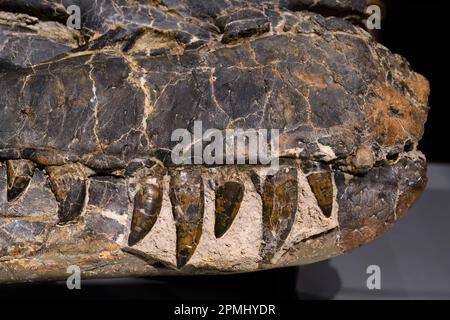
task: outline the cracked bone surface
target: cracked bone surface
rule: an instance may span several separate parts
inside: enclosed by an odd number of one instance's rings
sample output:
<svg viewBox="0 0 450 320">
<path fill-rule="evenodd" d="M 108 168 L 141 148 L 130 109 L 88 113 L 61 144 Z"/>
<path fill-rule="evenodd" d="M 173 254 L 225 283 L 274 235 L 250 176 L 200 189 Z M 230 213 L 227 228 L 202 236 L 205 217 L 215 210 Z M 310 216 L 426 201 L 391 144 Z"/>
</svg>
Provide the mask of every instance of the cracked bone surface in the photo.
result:
<svg viewBox="0 0 450 320">
<path fill-rule="evenodd" d="M 68 265 L 80 266 L 84 278 L 152 275 L 211 274 L 251 271 L 310 263 L 341 254 L 375 239 L 401 218 L 426 186 L 426 160 L 416 147 L 422 136 L 428 110 L 429 82 L 412 70 L 405 59 L 389 51 L 364 30 L 365 8 L 373 2 L 361 0 L 323 1 L 286 0 L 274 1 L 170 1 L 64 1 L 0 0 L 0 187 L 0 283 L 65 278 Z M 170 138 L 175 129 L 193 130 L 194 121 L 202 121 L 203 130 L 252 129 L 279 129 L 279 171 L 269 174 L 264 164 L 220 165 L 172 165 L 167 154 L 176 144 Z M 72 3 L 80 7 L 82 30 L 69 29 L 65 23 L 69 15 L 65 8 Z"/>
</svg>

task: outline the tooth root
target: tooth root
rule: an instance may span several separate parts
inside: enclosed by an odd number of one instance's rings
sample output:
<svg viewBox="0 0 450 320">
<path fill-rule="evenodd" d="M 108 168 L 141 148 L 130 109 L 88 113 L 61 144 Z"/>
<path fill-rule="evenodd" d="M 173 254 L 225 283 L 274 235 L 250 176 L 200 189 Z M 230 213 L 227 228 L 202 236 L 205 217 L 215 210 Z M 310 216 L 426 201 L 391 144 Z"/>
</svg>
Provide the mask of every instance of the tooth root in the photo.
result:
<svg viewBox="0 0 450 320">
<path fill-rule="evenodd" d="M 281 168 L 274 176 L 268 176 L 264 185 L 262 200 L 263 202 L 263 244 L 261 250 L 261 255 L 264 261 L 270 261 L 278 249 L 282 246 L 290 231 L 294 222 L 297 209 L 298 197 L 298 188 L 297 169 L 289 167 L 285 168 Z"/>
<path fill-rule="evenodd" d="M 186 264 L 192 256 L 199 242 L 202 232 L 204 209 L 204 188 L 200 169 L 193 168 L 181 171 L 176 170 L 171 173 L 170 188 L 169 192 L 174 218 L 176 223 L 177 237 L 176 253 L 177 267 L 180 268 Z"/>
<path fill-rule="evenodd" d="M 162 182 L 160 178 L 149 178 L 140 183 L 134 199 L 134 207 L 130 233 L 128 240 L 129 246 L 133 246 L 145 237 L 151 230 L 156 222 L 162 207 L 163 193 Z"/>
<path fill-rule="evenodd" d="M 231 181 L 225 183 L 217 188 L 215 198 L 215 234 L 216 238 L 222 237 L 231 226 L 239 210 L 243 197 L 245 189 L 244 184 L 237 182 Z"/>
<path fill-rule="evenodd" d="M 310 186 L 317 200 L 319 206 L 326 217 L 330 217 L 332 212 L 333 200 L 333 185 L 332 180 L 331 171 L 324 172 L 319 172 L 311 173 L 307 178 Z"/>
<path fill-rule="evenodd" d="M 52 190 L 55 195 L 56 199 L 59 203 L 59 212 L 58 214 L 60 223 L 66 223 L 75 219 L 81 215 L 86 197 L 87 191 L 87 177 L 85 172 L 79 165 L 73 164 L 69 164 L 67 165 L 46 167 L 46 170 L 49 175 L 49 179 Z"/>
<path fill-rule="evenodd" d="M 36 167 L 34 163 L 28 160 L 7 160 L 7 201 L 13 201 L 21 196 L 28 186 L 34 173 Z"/>
</svg>

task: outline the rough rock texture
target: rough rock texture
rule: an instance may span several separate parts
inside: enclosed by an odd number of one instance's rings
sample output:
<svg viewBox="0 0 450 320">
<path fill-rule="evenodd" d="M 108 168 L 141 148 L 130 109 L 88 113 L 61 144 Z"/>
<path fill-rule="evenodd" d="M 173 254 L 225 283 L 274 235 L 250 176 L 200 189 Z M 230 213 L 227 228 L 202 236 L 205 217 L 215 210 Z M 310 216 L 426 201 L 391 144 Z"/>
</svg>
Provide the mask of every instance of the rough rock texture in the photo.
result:
<svg viewBox="0 0 450 320">
<path fill-rule="evenodd" d="M 362 28 L 368 0 L 321 0 L 239 1 L 235 0 L 77 1 L 0 0 L 0 173 L 0 282 L 65 278 L 68 265 L 80 265 L 84 277 L 103 277 L 242 272 L 315 262 L 351 250 L 375 238 L 402 217 L 426 186 L 426 160 L 417 149 L 427 115 L 428 81 L 412 71 L 406 60 L 380 45 Z M 202 121 L 204 129 L 280 129 L 279 172 L 268 174 L 264 164 L 226 165 L 173 165 L 168 155 L 177 142 L 170 141 L 174 129 L 193 129 L 194 121 Z M 74 3 L 80 7 L 83 28 L 76 31 L 65 26 L 68 15 L 65 8 Z"/>
</svg>

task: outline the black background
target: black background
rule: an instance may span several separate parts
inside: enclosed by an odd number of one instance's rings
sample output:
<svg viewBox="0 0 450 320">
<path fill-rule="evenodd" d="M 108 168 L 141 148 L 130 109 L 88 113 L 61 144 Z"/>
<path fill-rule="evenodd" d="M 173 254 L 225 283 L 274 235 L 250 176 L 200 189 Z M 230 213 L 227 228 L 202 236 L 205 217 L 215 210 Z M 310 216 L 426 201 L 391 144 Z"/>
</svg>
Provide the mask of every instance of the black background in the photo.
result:
<svg viewBox="0 0 450 320">
<path fill-rule="evenodd" d="M 415 71 L 421 73 L 429 80 L 431 85 L 430 110 L 424 138 L 421 142 L 420 147 L 427 157 L 428 161 L 439 162 L 450 162 L 450 149 L 449 135 L 450 123 L 447 118 L 449 106 L 446 95 L 450 94 L 449 83 L 449 61 L 450 55 L 448 50 L 450 35 L 450 5 L 448 0 L 388 0 L 386 10 L 386 16 L 383 22 L 379 41 L 392 51 L 400 54 L 407 58 Z"/>
</svg>

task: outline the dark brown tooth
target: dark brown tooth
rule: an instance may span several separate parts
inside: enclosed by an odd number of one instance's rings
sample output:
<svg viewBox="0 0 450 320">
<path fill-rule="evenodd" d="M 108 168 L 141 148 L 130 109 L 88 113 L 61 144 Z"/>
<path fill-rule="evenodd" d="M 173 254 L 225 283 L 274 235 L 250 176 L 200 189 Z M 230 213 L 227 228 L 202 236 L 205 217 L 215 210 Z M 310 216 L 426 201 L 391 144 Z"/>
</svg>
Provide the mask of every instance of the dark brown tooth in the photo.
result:
<svg viewBox="0 0 450 320">
<path fill-rule="evenodd" d="M 148 179 L 141 181 L 134 199 L 134 207 L 130 233 L 128 240 L 129 246 L 133 246 L 145 237 L 151 230 L 156 222 L 162 207 L 163 195 L 162 178 L 153 178 L 155 181 Z"/>
<path fill-rule="evenodd" d="M 263 244 L 261 250 L 261 256 L 266 263 L 271 260 L 276 252 L 282 245 L 286 239 L 291 229 L 294 222 L 297 209 L 298 197 L 298 188 L 297 169 L 289 167 L 279 169 L 275 175 L 267 177 L 264 186 L 262 199 L 263 203 Z"/>
<path fill-rule="evenodd" d="M 202 232 L 204 209 L 204 188 L 200 169 L 195 168 L 192 168 L 181 171 L 175 170 L 171 173 L 170 188 L 169 193 L 173 211 L 174 218 L 176 222 L 177 238 L 176 255 L 178 268 L 183 267 L 189 260 L 195 251 L 200 239 Z"/>
<path fill-rule="evenodd" d="M 264 181 L 260 175 L 256 172 L 253 170 L 251 170 L 249 175 L 252 182 L 256 190 L 259 195 L 262 195 L 262 185 L 264 182 Z"/>
<path fill-rule="evenodd" d="M 245 188 L 243 184 L 238 182 L 231 181 L 225 183 L 217 188 L 215 194 L 215 234 L 216 238 L 222 237 L 231 226 L 239 210 L 244 194 Z"/>
<path fill-rule="evenodd" d="M 67 223 L 77 218 L 82 212 L 87 192 L 87 178 L 85 173 L 79 165 L 73 164 L 68 164 L 61 166 L 54 166 L 46 167 L 46 170 L 49 175 L 49 179 L 52 191 L 55 195 L 56 199 L 59 203 L 59 212 L 58 214 L 60 223 Z"/>
<path fill-rule="evenodd" d="M 317 200 L 319 206 L 326 217 L 330 217 L 332 212 L 333 200 L 333 191 L 332 174 L 330 170 L 327 171 L 311 173 L 307 178 L 310 186 Z"/>
<path fill-rule="evenodd" d="M 7 201 L 13 201 L 21 196 L 28 186 L 34 173 L 36 167 L 34 163 L 28 160 L 7 160 Z"/>
</svg>

